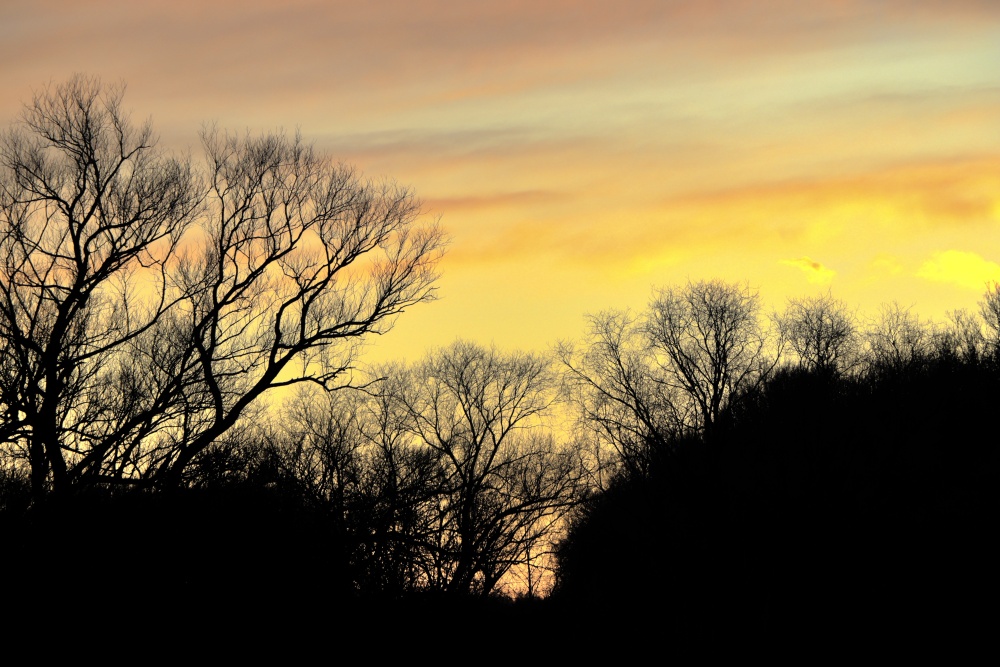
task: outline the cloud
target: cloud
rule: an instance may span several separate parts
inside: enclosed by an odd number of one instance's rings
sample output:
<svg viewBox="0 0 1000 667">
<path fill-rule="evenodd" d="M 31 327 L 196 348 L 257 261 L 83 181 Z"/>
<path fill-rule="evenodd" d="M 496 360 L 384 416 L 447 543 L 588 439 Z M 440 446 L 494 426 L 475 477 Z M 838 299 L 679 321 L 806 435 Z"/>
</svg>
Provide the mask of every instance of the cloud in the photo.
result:
<svg viewBox="0 0 1000 667">
<path fill-rule="evenodd" d="M 971 290 L 983 291 L 987 285 L 995 281 L 1000 281 L 1000 264 L 987 260 L 976 253 L 956 250 L 948 250 L 941 252 L 937 252 L 917 270 L 917 276 L 931 281 L 947 283 Z"/>
<path fill-rule="evenodd" d="M 806 256 L 796 259 L 781 260 L 781 264 L 798 268 L 804 272 L 807 280 L 812 284 L 829 285 L 832 281 L 837 272 Z"/>
<path fill-rule="evenodd" d="M 535 207 L 566 200 L 567 196 L 563 193 L 541 190 L 530 190 L 528 191 L 502 192 L 482 195 L 472 194 L 467 196 L 432 198 L 423 201 L 428 210 L 448 212 L 515 207 Z"/>
<path fill-rule="evenodd" d="M 668 210 L 712 209 L 720 216 L 749 220 L 758 228 L 776 228 L 780 225 L 792 234 L 817 226 L 827 230 L 856 230 L 860 224 L 868 234 L 877 229 L 891 230 L 895 234 L 912 234 L 921 230 L 936 229 L 950 234 L 961 229 L 980 229 L 1000 218 L 1000 200 L 995 196 L 1000 183 L 1000 154 L 988 155 L 965 154 L 960 156 L 926 157 L 922 159 L 902 160 L 892 166 L 861 165 L 846 173 L 816 174 L 784 180 L 773 174 L 760 174 L 757 181 L 720 188 L 704 187 L 664 198 L 661 205 Z M 759 156 L 756 163 L 765 164 L 764 156 Z"/>
</svg>

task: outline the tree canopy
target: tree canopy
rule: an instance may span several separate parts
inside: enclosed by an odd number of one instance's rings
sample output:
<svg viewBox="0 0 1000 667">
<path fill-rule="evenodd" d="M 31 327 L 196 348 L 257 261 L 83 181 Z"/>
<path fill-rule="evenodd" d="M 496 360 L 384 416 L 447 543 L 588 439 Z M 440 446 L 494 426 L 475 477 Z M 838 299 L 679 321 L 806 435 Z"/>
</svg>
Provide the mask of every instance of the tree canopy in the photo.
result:
<svg viewBox="0 0 1000 667">
<path fill-rule="evenodd" d="M 390 182 L 369 181 L 319 153 L 297 136 L 229 133 L 210 126 L 203 134 L 204 160 L 179 159 L 158 148 L 150 123 L 136 125 L 123 108 L 124 88 L 81 76 L 42 90 L 26 105 L 21 119 L 0 138 L 0 402 L 4 414 L 3 447 L 28 462 L 35 498 L 93 484 L 177 485 L 191 461 L 242 419 L 260 397 L 273 388 L 307 382 L 331 389 L 349 383 L 358 344 L 367 335 L 386 331 L 405 308 L 433 297 L 436 264 L 445 243 L 439 227 L 422 221 L 420 203 L 410 191 Z"/>
</svg>

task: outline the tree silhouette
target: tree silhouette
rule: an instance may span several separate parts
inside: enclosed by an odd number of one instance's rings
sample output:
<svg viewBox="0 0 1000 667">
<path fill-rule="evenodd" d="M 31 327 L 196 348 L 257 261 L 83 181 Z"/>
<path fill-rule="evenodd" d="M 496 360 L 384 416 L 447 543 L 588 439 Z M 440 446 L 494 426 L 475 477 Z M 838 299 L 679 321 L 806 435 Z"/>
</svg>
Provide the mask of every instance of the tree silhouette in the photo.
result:
<svg viewBox="0 0 1000 667">
<path fill-rule="evenodd" d="M 691 426 L 692 420 L 688 410 L 690 404 L 667 384 L 659 367 L 638 316 L 630 312 L 611 310 L 588 316 L 589 332 L 582 346 L 565 341 L 558 344 L 556 352 L 566 378 L 566 387 L 580 419 L 581 445 L 592 440 L 590 474 L 596 488 L 604 488 L 621 467 L 634 472 L 647 469 L 653 451 L 666 447 L 671 439 Z"/>
<path fill-rule="evenodd" d="M 988 287 L 980 303 L 980 314 L 986 326 L 986 337 L 991 353 L 995 356 L 1000 355 L 1000 283 L 993 282 Z"/>
<path fill-rule="evenodd" d="M 136 128 L 122 108 L 123 89 L 80 76 L 44 90 L 25 108 L 21 122 L 4 134 L 0 147 L 0 377 L 0 403 L 6 418 L 0 431 L 6 452 L 28 463 L 35 499 L 97 484 L 178 486 L 192 460 L 246 416 L 256 400 L 273 388 L 308 382 L 330 389 L 348 383 L 358 343 L 368 334 L 384 332 L 403 309 L 429 298 L 444 240 L 436 226 L 420 224 L 420 204 L 408 190 L 386 183 L 363 181 L 350 169 L 321 156 L 299 138 L 280 134 L 236 135 L 209 128 L 202 134 L 207 163 L 201 169 L 158 150 L 149 123 Z"/>
<path fill-rule="evenodd" d="M 748 287 L 716 280 L 691 282 L 682 287 L 666 287 L 657 291 L 650 305 L 645 327 L 650 344 L 659 356 L 658 364 L 663 368 L 666 385 L 685 393 L 694 404 L 699 418 L 698 426 L 709 436 L 729 397 L 762 381 L 776 362 L 776 356 L 768 357 L 768 337 L 759 320 L 759 296 Z"/>
<path fill-rule="evenodd" d="M 785 310 L 777 319 L 780 332 L 784 341 L 792 350 L 802 365 L 824 372 L 836 372 L 849 370 L 857 364 L 860 351 L 860 337 L 855 319 L 844 304 L 828 293 L 817 297 L 789 300 Z"/>
<path fill-rule="evenodd" d="M 576 457 L 538 429 L 545 412 L 556 398 L 555 379 L 546 359 L 531 354 L 502 352 L 459 340 L 447 348 L 434 351 L 411 369 L 405 380 L 392 385 L 402 391 L 395 398 L 408 414 L 408 427 L 419 443 L 436 453 L 440 477 L 436 521 L 438 528 L 431 550 L 435 563 L 431 585 L 455 593 L 489 594 L 506 573 L 520 564 L 534 566 L 538 548 L 558 524 L 558 519 L 575 501 L 579 474 Z"/>
<path fill-rule="evenodd" d="M 867 345 L 867 360 L 869 369 L 874 371 L 885 370 L 897 371 L 910 368 L 927 358 L 933 348 L 933 333 L 931 327 L 925 325 L 915 313 L 896 302 L 882 304 L 877 315 L 865 333 Z"/>
<path fill-rule="evenodd" d="M 420 592 L 457 597 L 488 596 L 501 587 L 508 593 L 536 594 L 547 588 L 548 557 L 563 516 L 577 500 L 581 474 L 578 454 L 560 444 L 546 431 L 546 414 L 559 392 L 548 359 L 533 354 L 509 353 L 458 340 L 450 347 L 434 350 L 413 366 L 395 362 L 371 369 L 376 378 L 362 390 L 302 393 L 287 405 L 278 457 L 304 495 L 317 505 L 324 507 L 351 552 L 342 567 L 350 569 L 359 592 L 394 601 Z"/>
<path fill-rule="evenodd" d="M 126 424 L 126 432 L 152 430 L 152 422 L 128 407 L 130 388 L 108 398 L 106 389 L 115 385 L 114 368 L 130 344 L 152 329 L 177 303 L 178 297 L 170 293 L 168 271 L 181 237 L 199 216 L 203 194 L 190 164 L 158 152 L 150 125 L 134 126 L 122 109 L 121 87 L 104 88 L 95 81 L 79 77 L 38 94 L 25 108 L 21 122 L 3 135 L 0 153 L 0 332 L 4 338 L 3 395 L 7 419 L 2 432 L 8 445 L 29 462 L 34 495 L 39 498 L 50 483 L 57 490 L 68 487 L 105 460 L 123 439 L 115 432 Z"/>
<path fill-rule="evenodd" d="M 414 443 L 406 427 L 406 414 L 394 399 L 399 390 L 391 385 L 401 377 L 391 368 L 381 368 L 382 384 L 381 390 L 320 392 L 304 390 L 287 403 L 277 453 L 293 481 L 312 504 L 325 508 L 331 519 L 331 528 L 338 531 L 350 552 L 341 567 L 349 568 L 359 593 L 393 599 L 427 588 L 433 564 L 425 546 L 434 542 L 438 487 L 440 480 L 437 458 L 432 450 Z"/>
</svg>

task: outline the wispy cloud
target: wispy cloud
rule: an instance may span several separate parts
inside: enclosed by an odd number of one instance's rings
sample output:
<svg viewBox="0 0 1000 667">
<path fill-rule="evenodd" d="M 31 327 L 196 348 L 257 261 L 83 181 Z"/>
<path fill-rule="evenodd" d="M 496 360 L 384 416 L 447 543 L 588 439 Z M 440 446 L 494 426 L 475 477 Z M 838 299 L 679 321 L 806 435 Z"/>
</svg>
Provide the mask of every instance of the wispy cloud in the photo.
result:
<svg viewBox="0 0 1000 667">
<path fill-rule="evenodd" d="M 471 194 L 467 196 L 434 198 L 424 200 L 425 205 L 428 209 L 441 212 L 446 214 L 452 212 L 486 210 L 515 207 L 536 207 L 567 200 L 568 196 L 564 193 L 541 190 L 506 192 L 487 194 Z"/>
</svg>

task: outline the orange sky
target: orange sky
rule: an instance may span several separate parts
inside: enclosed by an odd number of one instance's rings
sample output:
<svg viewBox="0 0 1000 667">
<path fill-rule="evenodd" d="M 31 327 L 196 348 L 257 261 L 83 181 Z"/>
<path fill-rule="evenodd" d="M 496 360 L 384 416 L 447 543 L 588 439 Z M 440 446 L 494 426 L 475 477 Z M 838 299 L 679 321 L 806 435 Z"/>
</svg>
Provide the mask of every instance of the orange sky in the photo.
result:
<svg viewBox="0 0 1000 667">
<path fill-rule="evenodd" d="M 235 129 L 294 128 L 368 175 L 388 175 L 413 188 L 454 239 L 439 284 L 440 301 L 414 308 L 371 350 L 371 358 L 415 357 L 460 335 L 505 346 L 542 350 L 557 339 L 582 335 L 585 313 L 616 306 L 644 307 L 654 286 L 702 278 L 750 280 L 770 306 L 827 289 L 865 313 L 892 299 L 939 320 L 948 308 L 974 308 L 987 280 L 1000 279 L 1000 1 L 815 0 L 482 2 L 185 1 L 161 2 L 6 0 L 0 10 L 0 119 L 6 126 L 36 87 L 81 72 L 128 83 L 127 101 L 138 117 L 150 115 L 166 146 L 196 149 L 198 129 L 207 120 Z"/>
</svg>

